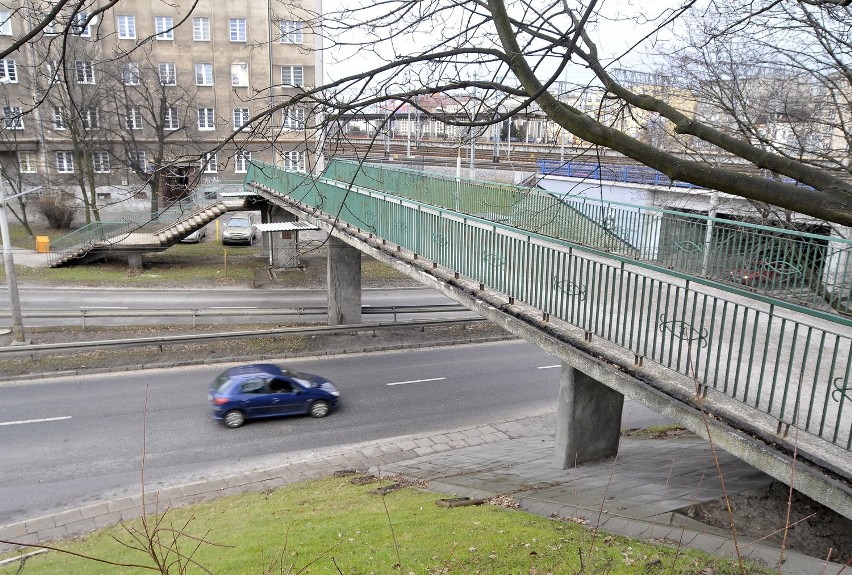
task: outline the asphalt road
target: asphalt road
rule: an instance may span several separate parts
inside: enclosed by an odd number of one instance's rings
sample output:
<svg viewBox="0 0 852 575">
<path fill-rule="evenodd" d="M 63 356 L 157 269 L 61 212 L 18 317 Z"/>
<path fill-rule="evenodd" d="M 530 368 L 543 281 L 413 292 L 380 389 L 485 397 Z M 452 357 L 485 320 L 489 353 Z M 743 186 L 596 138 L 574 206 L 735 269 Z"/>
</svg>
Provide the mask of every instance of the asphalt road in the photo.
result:
<svg viewBox="0 0 852 575">
<path fill-rule="evenodd" d="M 204 317 L 198 321 L 205 324 L 248 323 L 275 321 L 325 321 L 325 314 L 303 314 L 298 316 L 248 316 L 243 310 L 291 309 L 325 307 L 327 303 L 327 294 L 325 289 L 173 289 L 81 288 L 29 287 L 19 293 L 25 328 L 64 325 L 81 325 L 82 310 L 121 313 L 128 313 L 130 317 L 102 318 L 87 317 L 86 326 L 192 324 L 193 318 L 165 314 L 154 317 L 133 317 L 132 310 L 209 310 L 222 315 Z M 456 303 L 430 288 L 362 289 L 362 305 L 374 307 L 440 305 Z M 472 316 L 468 311 L 451 313 L 411 314 L 400 315 L 398 319 L 453 319 Z M 27 312 L 44 312 L 57 310 L 79 314 L 73 318 L 54 318 L 28 317 Z M 393 315 L 364 315 L 364 321 L 375 322 L 394 321 Z M 9 317 L 10 299 L 4 295 L 0 300 L 0 311 Z M 0 320 L 0 325 L 5 325 L 9 320 Z"/>
<path fill-rule="evenodd" d="M 559 382 L 559 362 L 536 348 L 520 341 L 493 344 L 328 357 L 290 362 L 295 369 L 324 374 L 342 388 L 342 409 L 323 419 L 296 417 L 250 423 L 234 431 L 212 421 L 206 397 L 207 385 L 225 366 L 191 367 L 59 378 L 27 383 L 0 382 L 0 523 L 12 522 L 97 500 L 138 493 L 144 439 L 146 485 L 150 488 L 266 466 L 282 454 L 499 421 L 553 410 Z M 628 403 L 626 418 L 632 427 L 660 422 L 660 417 L 635 404 Z"/>
</svg>

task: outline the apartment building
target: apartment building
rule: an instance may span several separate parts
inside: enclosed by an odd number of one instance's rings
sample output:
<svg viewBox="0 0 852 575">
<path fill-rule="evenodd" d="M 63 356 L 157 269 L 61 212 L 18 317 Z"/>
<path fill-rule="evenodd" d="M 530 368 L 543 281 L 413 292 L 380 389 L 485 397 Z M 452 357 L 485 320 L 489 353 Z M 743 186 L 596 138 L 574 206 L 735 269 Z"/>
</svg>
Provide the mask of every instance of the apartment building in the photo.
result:
<svg viewBox="0 0 852 575">
<path fill-rule="evenodd" d="M 306 89 L 319 84 L 322 76 L 321 42 L 317 27 L 320 0 L 200 0 L 196 3 L 153 0 L 123 0 L 108 8 L 108 0 L 92 0 L 82 12 L 69 12 L 80 4 L 75 2 L 53 14 L 54 3 L 26 0 L 0 2 L 0 50 L 31 34 L 24 45 L 0 60 L 0 97 L 4 109 L 0 137 L 0 162 L 7 182 L 22 188 L 37 185 L 82 193 L 95 189 L 103 199 L 124 188 L 140 196 L 155 192 L 164 201 L 177 197 L 201 182 L 242 179 L 250 160 L 260 160 L 295 169 L 310 169 L 315 138 L 309 126 L 313 111 L 300 100 Z"/>
</svg>

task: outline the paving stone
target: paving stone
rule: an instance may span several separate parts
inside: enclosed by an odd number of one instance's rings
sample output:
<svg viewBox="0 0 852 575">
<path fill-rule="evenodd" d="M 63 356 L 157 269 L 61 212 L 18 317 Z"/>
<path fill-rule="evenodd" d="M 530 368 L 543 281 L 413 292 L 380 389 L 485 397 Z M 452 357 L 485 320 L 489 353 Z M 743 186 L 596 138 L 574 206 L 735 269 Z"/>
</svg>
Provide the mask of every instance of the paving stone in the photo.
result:
<svg viewBox="0 0 852 575">
<path fill-rule="evenodd" d="M 111 512 L 121 512 L 135 507 L 137 502 L 132 498 L 124 498 L 122 499 L 115 500 L 107 503 L 108 511 Z"/>
<path fill-rule="evenodd" d="M 31 533 L 40 531 L 56 527 L 55 516 L 46 516 L 30 520 L 25 522 L 27 531 Z"/>
<path fill-rule="evenodd" d="M 75 522 L 69 523 L 65 525 L 68 534 L 75 535 L 86 533 L 90 531 L 95 530 L 98 526 L 94 518 L 86 518 Z"/>
<path fill-rule="evenodd" d="M 84 518 L 90 518 L 98 516 L 109 512 L 108 507 L 106 503 L 98 503 L 100 504 L 91 505 L 84 507 L 80 509 L 81 515 Z"/>
<path fill-rule="evenodd" d="M 93 519 L 97 528 L 105 527 L 115 525 L 122 521 L 121 512 L 115 511 L 93 517 Z"/>
<path fill-rule="evenodd" d="M 65 537 L 69 535 L 65 525 L 63 525 L 37 531 L 37 536 L 39 541 L 48 541 L 60 539 Z"/>
<path fill-rule="evenodd" d="M 21 523 L 12 524 L 0 527 L 0 539 L 12 540 L 13 539 L 17 540 L 18 539 L 29 533 L 25 523 L 21 522 Z"/>
</svg>

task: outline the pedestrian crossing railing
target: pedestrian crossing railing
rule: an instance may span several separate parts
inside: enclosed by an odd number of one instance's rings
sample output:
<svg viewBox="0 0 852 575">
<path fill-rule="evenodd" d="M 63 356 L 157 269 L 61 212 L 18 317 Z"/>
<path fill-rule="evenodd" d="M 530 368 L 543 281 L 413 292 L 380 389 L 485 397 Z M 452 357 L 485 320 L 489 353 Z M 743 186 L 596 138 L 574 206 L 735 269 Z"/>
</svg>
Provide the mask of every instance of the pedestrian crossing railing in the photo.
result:
<svg viewBox="0 0 852 575">
<path fill-rule="evenodd" d="M 804 315 L 755 298 L 729 297 L 671 269 L 666 276 L 651 269 L 628 265 L 633 259 L 580 246 L 575 242 L 518 229 L 479 214 L 474 215 L 396 194 L 327 178 L 315 178 L 255 163 L 247 175 L 247 183 L 321 212 L 415 253 L 417 257 L 451 269 L 495 291 L 539 309 L 545 317 L 558 318 L 581 329 L 590 338 L 601 338 L 629 350 L 639 364 L 647 359 L 693 380 L 697 389 L 713 389 L 773 418 L 782 434 L 795 428 L 852 451 L 852 402 L 847 391 L 852 381 L 852 321 L 830 314 Z M 477 206 L 473 200 L 460 198 L 460 206 Z"/>
<path fill-rule="evenodd" d="M 666 269 L 734 285 L 739 288 L 771 298 L 800 305 L 848 312 L 852 311 L 852 238 L 852 231 L 823 226 L 822 233 L 810 233 L 676 211 L 591 198 L 554 194 L 538 189 L 452 178 L 415 171 L 336 160 L 330 162 L 324 177 L 370 189 L 378 190 L 447 209 L 458 211 L 633 259 Z"/>
<path fill-rule="evenodd" d="M 195 213 L 201 208 L 215 202 L 220 195 L 243 189 L 244 182 L 223 181 L 197 187 L 192 193 L 173 202 L 152 214 L 149 211 L 126 215 L 118 221 L 104 222 L 92 222 L 52 241 L 49 247 L 48 264 L 53 267 L 84 256 L 96 247 L 110 246 L 120 251 L 122 241 L 134 232 L 147 231 L 160 231 L 163 227 L 185 219 Z"/>
<path fill-rule="evenodd" d="M 49 266 L 57 266 L 70 259 L 82 256 L 97 245 L 106 242 L 111 238 L 122 237 L 139 227 L 136 223 L 127 219 L 115 222 L 93 222 L 82 227 L 51 242 L 49 247 L 48 262 Z"/>
</svg>

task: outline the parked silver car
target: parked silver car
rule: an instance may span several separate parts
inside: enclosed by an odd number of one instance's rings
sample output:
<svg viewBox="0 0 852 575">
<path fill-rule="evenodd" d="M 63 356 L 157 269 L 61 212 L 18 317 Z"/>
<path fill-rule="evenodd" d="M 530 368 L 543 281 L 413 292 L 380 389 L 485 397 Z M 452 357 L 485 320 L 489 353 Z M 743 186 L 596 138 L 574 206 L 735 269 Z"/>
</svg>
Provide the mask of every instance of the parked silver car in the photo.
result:
<svg viewBox="0 0 852 575">
<path fill-rule="evenodd" d="M 250 212 L 239 212 L 232 215 L 226 223 L 222 232 L 222 244 L 228 244 L 235 243 L 252 245 L 257 237 L 257 231 L 255 219 L 255 215 Z"/>
<path fill-rule="evenodd" d="M 202 239 L 206 237 L 207 233 L 207 227 L 205 226 L 196 230 L 182 239 L 181 242 L 188 243 L 198 243 L 202 241 Z"/>
</svg>

